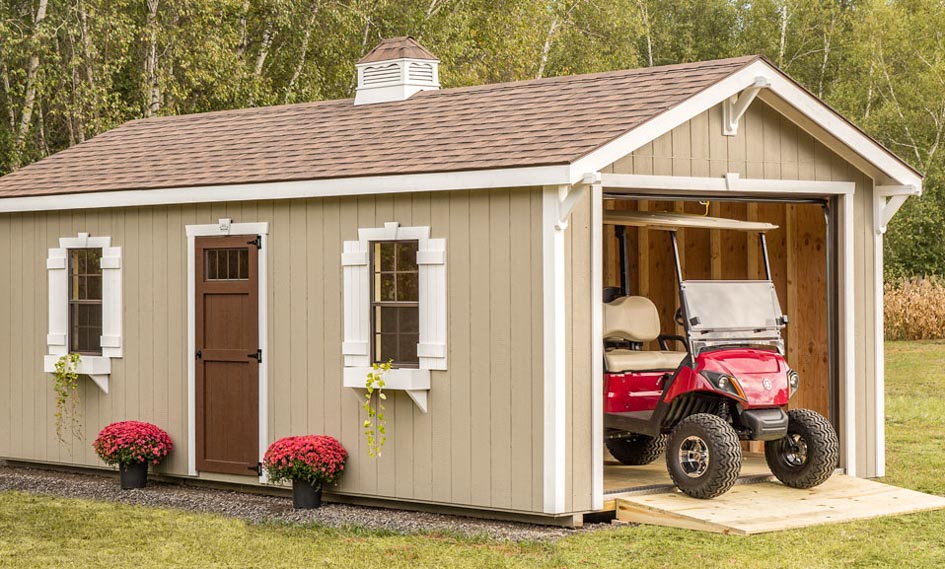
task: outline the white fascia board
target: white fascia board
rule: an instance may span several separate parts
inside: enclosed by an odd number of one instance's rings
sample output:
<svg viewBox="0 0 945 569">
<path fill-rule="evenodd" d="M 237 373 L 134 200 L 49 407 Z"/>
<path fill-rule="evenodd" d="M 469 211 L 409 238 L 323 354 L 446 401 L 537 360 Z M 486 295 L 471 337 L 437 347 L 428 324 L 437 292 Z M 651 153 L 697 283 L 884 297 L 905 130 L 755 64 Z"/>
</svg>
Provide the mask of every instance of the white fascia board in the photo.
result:
<svg viewBox="0 0 945 569">
<path fill-rule="evenodd" d="M 521 187 L 535 187 L 568 183 L 569 166 L 562 165 L 422 174 L 412 174 L 299 181 L 200 186 L 162 189 L 109 191 L 44 196 L 14 197 L 0 199 L 0 213 L 145 206 L 174 204 L 326 197 L 416 192 Z"/>
<path fill-rule="evenodd" d="M 901 184 L 921 188 L 923 178 L 906 165 L 897 157 L 837 114 L 825 104 L 782 74 L 779 70 L 759 60 L 738 71 L 670 109 L 572 163 L 570 178 L 570 183 L 577 183 L 586 173 L 599 171 L 683 123 L 750 87 L 761 77 L 769 81 L 769 87 L 764 90 L 778 96 L 884 173 Z"/>
</svg>

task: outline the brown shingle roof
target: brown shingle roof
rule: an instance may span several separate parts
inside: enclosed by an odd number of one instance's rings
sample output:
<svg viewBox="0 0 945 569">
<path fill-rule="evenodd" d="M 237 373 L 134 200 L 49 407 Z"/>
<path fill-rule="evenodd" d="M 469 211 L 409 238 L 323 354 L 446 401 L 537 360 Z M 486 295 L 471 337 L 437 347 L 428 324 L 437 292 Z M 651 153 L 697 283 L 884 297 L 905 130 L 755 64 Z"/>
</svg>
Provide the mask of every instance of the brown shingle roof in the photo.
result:
<svg viewBox="0 0 945 569">
<path fill-rule="evenodd" d="M 359 64 L 405 58 L 409 58 L 425 60 L 437 60 L 438 58 L 411 37 L 406 36 L 385 39 L 358 61 Z"/>
<path fill-rule="evenodd" d="M 350 99 L 135 120 L 0 178 L 0 197 L 230 184 L 567 164 L 699 92 L 754 61 L 756 56 L 706 62 L 422 92 L 405 101 L 355 106 Z"/>
</svg>

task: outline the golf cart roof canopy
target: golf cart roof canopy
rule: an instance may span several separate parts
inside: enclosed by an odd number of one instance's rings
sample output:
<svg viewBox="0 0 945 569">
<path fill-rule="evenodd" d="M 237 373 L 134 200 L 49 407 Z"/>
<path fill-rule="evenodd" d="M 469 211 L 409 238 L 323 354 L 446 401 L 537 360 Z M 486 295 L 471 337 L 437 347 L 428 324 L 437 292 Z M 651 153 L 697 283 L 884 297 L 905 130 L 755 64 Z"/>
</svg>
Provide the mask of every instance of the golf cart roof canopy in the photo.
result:
<svg viewBox="0 0 945 569">
<path fill-rule="evenodd" d="M 629 211 L 605 210 L 603 217 L 603 223 L 607 225 L 616 225 L 640 227 L 657 230 L 675 231 L 681 228 L 721 229 L 754 232 L 762 232 L 777 229 L 777 225 L 764 222 L 746 221 L 698 215 L 664 212 Z"/>
</svg>

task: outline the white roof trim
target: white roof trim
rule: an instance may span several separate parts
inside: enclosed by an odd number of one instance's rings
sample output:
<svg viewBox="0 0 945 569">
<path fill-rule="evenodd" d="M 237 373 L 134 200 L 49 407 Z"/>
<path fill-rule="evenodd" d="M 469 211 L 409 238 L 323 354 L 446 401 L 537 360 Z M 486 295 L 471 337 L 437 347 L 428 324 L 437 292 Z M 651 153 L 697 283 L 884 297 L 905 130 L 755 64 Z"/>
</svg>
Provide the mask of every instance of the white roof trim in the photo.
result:
<svg viewBox="0 0 945 569">
<path fill-rule="evenodd" d="M 893 154 L 839 116 L 821 101 L 804 90 L 778 70 L 764 61 L 758 60 L 681 103 L 572 163 L 570 177 L 570 183 L 576 183 L 588 172 L 599 171 L 683 123 L 747 88 L 751 87 L 760 78 L 766 79 L 770 85 L 767 90 L 777 95 L 815 123 L 890 177 L 902 184 L 921 188 L 922 178 Z"/>
<path fill-rule="evenodd" d="M 0 213 L 15 212 L 126 207 L 229 201 L 242 201 L 361 195 L 393 193 L 539 186 L 568 183 L 569 166 L 553 166 L 464 171 L 440 173 L 360 177 L 318 180 L 201 186 L 162 189 L 88 192 L 84 193 L 0 198 Z"/>
</svg>

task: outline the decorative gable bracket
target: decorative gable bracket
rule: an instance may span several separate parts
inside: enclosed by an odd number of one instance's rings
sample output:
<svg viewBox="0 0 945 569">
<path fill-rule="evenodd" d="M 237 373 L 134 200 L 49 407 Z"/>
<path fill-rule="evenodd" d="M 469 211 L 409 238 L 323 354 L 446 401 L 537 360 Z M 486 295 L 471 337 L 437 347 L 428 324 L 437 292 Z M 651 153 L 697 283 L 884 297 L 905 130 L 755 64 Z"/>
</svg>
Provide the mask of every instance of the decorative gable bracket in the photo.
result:
<svg viewBox="0 0 945 569">
<path fill-rule="evenodd" d="M 733 136 L 737 135 L 739 121 L 755 98 L 761 90 L 770 87 L 770 82 L 767 78 L 759 76 L 750 87 L 746 88 L 742 92 L 723 101 L 722 105 L 723 115 L 723 135 L 728 136 Z"/>
<path fill-rule="evenodd" d="M 881 235 L 886 233 L 888 223 L 909 197 L 921 195 L 921 188 L 910 185 L 889 185 L 885 186 L 876 186 L 874 197 L 874 228 L 877 234 Z"/>
<path fill-rule="evenodd" d="M 571 214 L 578 202 L 584 195 L 587 190 L 596 186 L 600 187 L 602 183 L 602 177 L 600 172 L 586 173 L 579 182 L 570 186 L 566 185 L 560 186 L 558 190 L 559 194 L 559 200 L 557 220 L 555 224 L 555 229 L 562 231 L 567 229 Z"/>
</svg>

